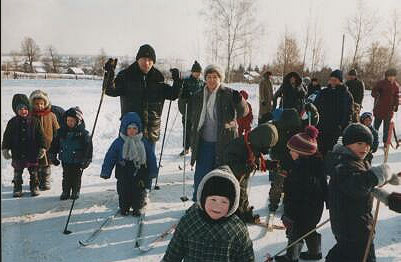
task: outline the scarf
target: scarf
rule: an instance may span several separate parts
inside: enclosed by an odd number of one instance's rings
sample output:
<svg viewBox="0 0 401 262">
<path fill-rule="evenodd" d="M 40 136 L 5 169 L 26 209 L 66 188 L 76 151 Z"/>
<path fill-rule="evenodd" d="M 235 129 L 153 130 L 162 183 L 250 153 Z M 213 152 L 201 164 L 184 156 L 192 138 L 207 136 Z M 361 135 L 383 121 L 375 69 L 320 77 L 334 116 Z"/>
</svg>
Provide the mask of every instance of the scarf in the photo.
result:
<svg viewBox="0 0 401 262">
<path fill-rule="evenodd" d="M 122 154 L 123 159 L 130 161 L 133 161 L 135 168 L 139 169 L 142 165 L 146 164 L 146 153 L 144 144 L 142 140 L 143 135 L 144 134 L 140 133 L 132 137 L 127 136 L 122 133 L 120 133 L 120 137 L 123 139 L 124 143 L 123 147 Z"/>
<path fill-rule="evenodd" d="M 208 114 L 209 118 L 213 120 L 215 120 L 214 109 L 216 100 L 217 92 L 219 88 L 218 86 L 212 93 L 209 93 L 209 92 L 206 86 L 205 85 L 203 97 L 203 102 L 202 109 L 199 122 L 197 129 L 197 131 L 199 131 L 203 125 L 204 122 L 206 117 L 206 114 Z"/>
<path fill-rule="evenodd" d="M 39 110 L 33 110 L 32 114 L 38 116 L 44 116 L 50 113 L 51 113 L 51 109 L 49 108 L 45 108 L 47 109 Z"/>
</svg>

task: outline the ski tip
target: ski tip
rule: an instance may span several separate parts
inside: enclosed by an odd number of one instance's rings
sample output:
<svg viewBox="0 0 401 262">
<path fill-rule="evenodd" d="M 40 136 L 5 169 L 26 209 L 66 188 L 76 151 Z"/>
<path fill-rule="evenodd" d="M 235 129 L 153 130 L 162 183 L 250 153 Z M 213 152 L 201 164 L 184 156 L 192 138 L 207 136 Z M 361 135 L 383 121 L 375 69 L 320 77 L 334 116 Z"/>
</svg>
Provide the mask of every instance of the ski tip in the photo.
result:
<svg viewBox="0 0 401 262">
<path fill-rule="evenodd" d="M 78 242 L 80 245 L 81 246 L 85 247 L 89 244 L 83 241 L 79 240 Z"/>
</svg>

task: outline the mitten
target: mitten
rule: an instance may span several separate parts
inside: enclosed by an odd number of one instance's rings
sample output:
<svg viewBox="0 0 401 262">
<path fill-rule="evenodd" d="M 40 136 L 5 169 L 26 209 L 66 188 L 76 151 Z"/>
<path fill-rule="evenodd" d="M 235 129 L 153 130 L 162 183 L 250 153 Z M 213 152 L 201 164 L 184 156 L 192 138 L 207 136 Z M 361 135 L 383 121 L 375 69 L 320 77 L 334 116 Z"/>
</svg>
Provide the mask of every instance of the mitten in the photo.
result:
<svg viewBox="0 0 401 262">
<path fill-rule="evenodd" d="M 401 213 L 401 193 L 398 193 L 394 192 L 389 195 L 387 201 L 388 199 L 388 205 L 390 209 L 396 212 Z"/>
<path fill-rule="evenodd" d="M 45 148 L 40 148 L 39 151 L 38 155 L 38 159 L 42 159 L 44 156 L 45 158 L 46 150 Z"/>
<path fill-rule="evenodd" d="M 390 194 L 386 191 L 383 189 L 378 188 L 374 188 L 373 190 L 372 188 L 372 193 L 374 197 L 378 199 L 379 201 L 385 203 L 383 204 L 388 205 L 388 197 Z"/>
<path fill-rule="evenodd" d="M 60 161 L 56 158 L 55 158 L 50 161 L 54 164 L 52 165 L 59 166 L 60 165 Z"/>
<path fill-rule="evenodd" d="M 397 174 L 392 174 L 388 180 L 387 182 L 392 185 L 400 185 L 401 183 L 401 178 L 400 180 L 401 174 L 401 172 Z"/>
<path fill-rule="evenodd" d="M 378 182 L 377 186 L 381 186 L 385 184 L 391 177 L 392 175 L 391 170 L 388 164 L 382 164 L 382 165 L 371 167 L 370 170 L 376 177 L 378 181 Z"/>
<path fill-rule="evenodd" d="M 3 149 L 2 152 L 4 158 L 7 159 L 7 160 L 12 158 L 12 156 L 9 149 Z"/>
</svg>

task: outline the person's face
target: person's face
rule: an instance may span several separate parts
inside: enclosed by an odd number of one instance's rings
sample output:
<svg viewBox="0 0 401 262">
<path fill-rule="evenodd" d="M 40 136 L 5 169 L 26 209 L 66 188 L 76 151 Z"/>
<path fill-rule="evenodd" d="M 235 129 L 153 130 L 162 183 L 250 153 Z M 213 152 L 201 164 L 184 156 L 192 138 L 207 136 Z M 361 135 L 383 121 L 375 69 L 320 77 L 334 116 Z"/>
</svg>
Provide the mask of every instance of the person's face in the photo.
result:
<svg viewBox="0 0 401 262">
<path fill-rule="evenodd" d="M 369 127 L 369 125 L 370 127 L 372 123 L 372 119 L 369 117 L 365 118 L 362 122 L 363 125 L 364 123 L 364 125 Z"/>
<path fill-rule="evenodd" d="M 218 74 L 214 72 L 207 74 L 206 78 L 206 82 L 208 90 L 211 92 L 213 92 L 216 88 L 220 86 L 220 78 Z"/>
<path fill-rule="evenodd" d="M 76 126 L 77 122 L 76 118 L 69 116 L 67 116 L 66 123 L 69 128 L 74 128 Z"/>
<path fill-rule="evenodd" d="M 370 145 L 365 142 L 355 142 L 357 143 L 350 144 L 346 146 L 348 148 L 356 155 L 361 159 L 364 159 L 369 152 L 370 150 Z"/>
<path fill-rule="evenodd" d="M 394 83 L 396 79 L 396 76 L 389 76 L 387 77 L 388 81 L 391 81 L 389 82 Z"/>
<path fill-rule="evenodd" d="M 138 132 L 138 129 L 134 127 L 131 127 L 127 128 L 127 136 L 131 137 L 135 136 Z"/>
<path fill-rule="evenodd" d="M 195 79 L 199 79 L 201 74 L 200 72 L 193 72 L 191 73 L 192 75 Z"/>
<path fill-rule="evenodd" d="M 29 113 L 28 109 L 25 107 L 22 108 L 17 111 L 19 112 L 17 112 L 20 117 L 27 117 Z"/>
<path fill-rule="evenodd" d="M 334 77 L 330 77 L 328 82 L 330 86 L 334 87 L 341 84 L 341 82 L 338 78 Z"/>
<path fill-rule="evenodd" d="M 292 150 L 290 150 L 290 154 L 292 159 L 295 160 L 297 160 L 299 157 L 299 153 L 296 152 Z"/>
<path fill-rule="evenodd" d="M 228 212 L 229 208 L 229 200 L 227 197 L 221 196 L 217 196 L 213 195 L 207 197 L 205 203 L 205 211 L 211 219 L 216 220 L 226 216 Z"/>
<path fill-rule="evenodd" d="M 154 64 L 154 61 L 150 58 L 144 57 L 142 57 L 138 59 L 138 64 L 141 71 L 145 74 L 147 74 L 151 69 Z"/>
<path fill-rule="evenodd" d="M 312 85 L 314 86 L 317 86 L 318 84 L 318 82 L 316 81 L 312 81 Z"/>
<path fill-rule="evenodd" d="M 44 109 L 45 105 L 45 101 L 42 99 L 34 99 L 34 106 L 35 110 L 38 110 L 39 111 Z"/>
</svg>

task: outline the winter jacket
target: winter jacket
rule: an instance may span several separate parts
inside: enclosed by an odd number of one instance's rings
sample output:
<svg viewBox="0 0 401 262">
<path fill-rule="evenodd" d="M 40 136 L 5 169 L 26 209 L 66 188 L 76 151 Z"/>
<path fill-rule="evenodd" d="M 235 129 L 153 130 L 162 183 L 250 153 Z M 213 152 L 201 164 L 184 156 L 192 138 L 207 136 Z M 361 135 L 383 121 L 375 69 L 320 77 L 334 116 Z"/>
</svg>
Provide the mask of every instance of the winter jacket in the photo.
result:
<svg viewBox="0 0 401 262">
<path fill-rule="evenodd" d="M 263 78 L 259 85 L 259 120 L 264 115 L 272 111 L 273 93 L 273 86 L 271 81 L 269 78 L 263 77 Z"/>
<path fill-rule="evenodd" d="M 322 157 L 317 155 L 309 157 L 301 157 L 293 162 L 293 167 L 284 181 L 284 215 L 297 222 L 309 224 L 308 222 L 311 222 L 316 225 L 320 220 L 323 209 L 323 204 L 327 197 L 327 182 L 324 170 L 324 163 Z"/>
<path fill-rule="evenodd" d="M 101 177 L 106 178 L 110 178 L 113 169 L 115 166 L 115 176 L 117 179 L 121 176 L 123 176 L 128 174 L 133 176 L 137 175 L 137 172 L 143 172 L 147 173 L 146 177 L 153 178 L 157 177 L 157 168 L 156 159 L 151 149 L 151 145 L 149 141 L 145 138 L 142 139 L 145 147 L 146 155 L 146 166 L 142 166 L 139 171 L 136 169 L 132 161 L 128 161 L 123 159 L 122 153 L 124 141 L 119 134 L 119 137 L 113 141 L 105 156 L 104 161 L 102 166 Z M 134 123 L 139 127 L 139 133 L 143 130 L 142 124 L 138 114 L 133 112 L 129 112 L 122 116 L 119 132 L 126 135 L 126 131 L 129 124 Z"/>
<path fill-rule="evenodd" d="M 235 201 L 228 212 L 229 216 L 216 220 L 211 219 L 201 207 L 200 200 L 203 192 L 203 185 L 210 177 L 217 176 L 228 176 L 221 174 L 211 174 L 209 173 L 200 184 L 198 190 L 198 201 L 189 208 L 181 219 L 176 228 L 174 235 L 169 244 L 162 261 L 167 262 L 173 261 L 175 262 L 183 260 L 189 262 L 203 261 L 224 262 L 243 262 L 254 261 L 254 255 L 253 246 L 246 225 L 234 213 L 238 207 L 239 196 L 240 192 L 239 185 L 235 186 Z M 226 167 L 219 167 L 221 169 Z"/>
<path fill-rule="evenodd" d="M 39 149 L 46 147 L 46 141 L 39 122 L 37 119 L 30 116 L 26 117 L 15 116 L 9 120 L 5 129 L 2 142 L 2 149 L 7 149 L 11 150 L 12 160 L 12 166 L 15 168 L 23 168 L 31 166 L 38 165 L 38 157 Z"/>
<path fill-rule="evenodd" d="M 238 136 L 237 124 L 236 123 L 236 118 L 240 118 L 248 114 L 248 107 L 246 101 L 242 98 L 239 104 L 234 104 L 233 97 L 233 91 L 232 89 L 221 85 L 217 90 L 216 99 L 217 127 L 216 159 L 216 165 L 219 166 L 222 160 L 223 151 L 226 145 L 232 140 Z M 191 115 L 192 125 L 192 135 L 193 133 L 191 144 L 192 153 L 191 158 L 191 165 L 194 165 L 197 157 L 199 142 L 201 135 L 200 131 L 198 131 L 198 127 L 202 110 L 204 93 L 203 90 L 191 98 L 191 102 L 194 107 Z"/>
<path fill-rule="evenodd" d="M 251 127 L 253 119 L 253 114 L 251 104 L 248 102 L 247 101 L 249 112 L 246 116 L 237 119 L 238 129 L 238 133 L 239 135 L 243 134 L 243 133 L 251 130 Z"/>
<path fill-rule="evenodd" d="M 399 99 L 399 84 L 395 81 L 392 85 L 390 81 L 385 79 L 378 82 L 374 87 L 371 94 L 375 99 L 375 104 L 373 110 L 374 116 L 381 119 L 392 119 L 394 112 L 398 111 Z"/>
<path fill-rule="evenodd" d="M 185 113 L 185 106 L 188 102 L 188 106 L 187 110 L 188 116 L 191 116 L 191 114 L 193 106 L 190 102 L 191 100 L 190 98 L 194 95 L 203 90 L 204 82 L 203 80 L 194 78 L 191 74 L 191 76 L 183 80 L 182 89 L 181 89 L 178 101 L 178 107 L 180 112 L 184 117 Z"/>
<path fill-rule="evenodd" d="M 286 75 L 283 80 L 283 83 L 273 96 L 273 109 L 275 109 L 277 104 L 277 98 L 282 97 L 280 103 L 280 107 L 284 108 L 295 108 L 299 112 L 301 112 L 304 99 L 306 95 L 306 92 L 302 84 L 302 80 L 298 73 L 292 72 Z M 291 86 L 290 80 L 293 76 L 296 80 L 295 87 Z"/>
<path fill-rule="evenodd" d="M 352 96 L 345 85 L 341 85 L 336 87 L 332 87 L 328 86 L 327 88 L 323 89 L 317 97 L 314 103 L 318 110 L 320 118 L 317 127 L 321 134 L 330 133 L 330 134 L 341 135 L 342 131 L 351 123 L 353 99 Z"/>
<path fill-rule="evenodd" d="M 65 123 L 63 118 L 64 116 L 65 111 L 62 107 L 53 105 L 51 106 L 51 110 L 55 115 L 57 119 L 58 125 L 59 123 L 60 128 L 65 127 L 66 123 Z"/>
<path fill-rule="evenodd" d="M 175 100 L 178 96 L 180 89 L 179 83 L 173 85 L 172 87 L 164 83 L 164 77 L 161 72 L 154 67 L 146 74 L 142 73 L 137 62 L 135 62 L 126 69 L 119 72 L 115 80 L 110 85 L 106 87 L 105 94 L 114 97 L 120 96 L 121 116 L 128 112 L 137 112 L 142 120 L 144 137 L 148 138 L 151 142 L 155 143 L 160 138 L 160 133 L 161 117 L 165 99 Z"/>
<path fill-rule="evenodd" d="M 57 131 L 57 135 L 53 140 L 49 152 L 52 158 L 59 154 L 59 159 L 63 165 L 78 165 L 82 168 L 87 168 L 92 159 L 93 149 L 92 140 L 88 132 L 85 128 L 85 124 L 83 121 L 73 128 L 69 128 L 66 124 L 61 128 Z M 65 122 L 66 120 L 62 121 Z"/>
<path fill-rule="evenodd" d="M 347 242 L 366 243 L 371 228 L 373 224 L 373 218 L 371 212 L 372 208 L 373 198 L 371 191 L 378 183 L 376 176 L 369 170 L 370 166 L 368 162 L 364 160 L 360 160 L 356 155 L 345 146 L 337 144 L 329 154 L 325 164 L 330 177 L 329 188 L 329 203 L 331 226 L 334 235 L 337 241 L 346 244 Z"/>
<path fill-rule="evenodd" d="M 308 97 L 313 94 L 321 91 L 321 86 L 320 84 L 314 85 L 311 83 L 310 83 L 307 88 L 307 97 Z"/>
<path fill-rule="evenodd" d="M 365 91 L 364 83 L 361 81 L 357 79 L 352 79 L 354 80 L 350 80 L 346 81 L 345 85 L 348 87 L 350 93 L 352 94 L 354 102 L 360 105 L 362 105 L 362 103 L 364 96 L 364 89 Z"/>
</svg>

